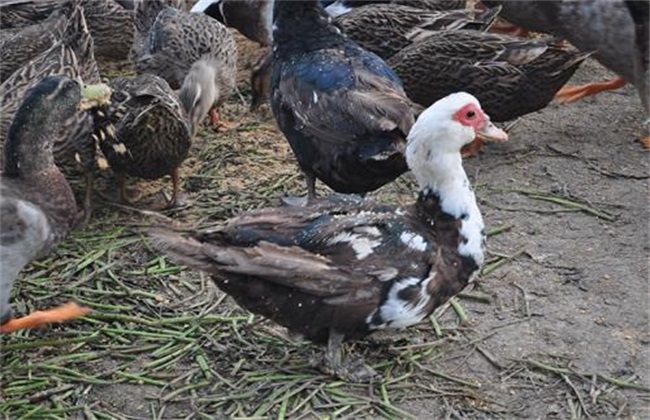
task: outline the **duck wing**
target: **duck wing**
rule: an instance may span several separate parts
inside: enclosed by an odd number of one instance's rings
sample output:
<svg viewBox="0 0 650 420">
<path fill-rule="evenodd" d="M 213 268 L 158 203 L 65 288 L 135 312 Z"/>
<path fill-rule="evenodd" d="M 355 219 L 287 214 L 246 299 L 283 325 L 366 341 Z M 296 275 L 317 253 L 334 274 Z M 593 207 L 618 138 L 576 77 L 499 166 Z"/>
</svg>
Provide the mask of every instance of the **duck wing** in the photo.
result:
<svg viewBox="0 0 650 420">
<path fill-rule="evenodd" d="M 308 207 L 288 207 L 263 210 L 246 214 L 231 220 L 225 227 L 192 235 L 191 239 L 169 231 L 156 231 L 152 233 L 154 244 L 174 259 L 191 267 L 217 275 L 226 273 L 253 276 L 266 282 L 291 288 L 295 290 L 325 299 L 326 303 L 352 305 L 376 304 L 381 300 L 383 288 L 398 278 L 426 278 L 431 268 L 431 256 L 435 247 L 433 235 L 422 233 L 423 227 L 414 219 L 390 206 L 338 202 L 334 200 L 321 200 Z"/>
<path fill-rule="evenodd" d="M 404 82 L 406 91 L 410 98 L 421 105 L 426 106 L 451 93 L 463 90 L 476 96 L 493 121 L 506 121 L 543 108 L 552 100 L 554 95 L 571 76 L 589 54 L 571 52 L 555 46 L 548 40 L 522 40 L 508 36 L 471 31 L 439 31 L 409 46 L 391 58 L 389 63 Z"/>
<path fill-rule="evenodd" d="M 365 57 L 360 55 L 349 57 L 346 51 L 340 49 L 320 50 L 304 57 L 282 68 L 283 76 L 273 94 L 274 107 L 281 109 L 279 123 L 281 127 L 291 124 L 297 124 L 302 135 L 327 143 L 326 147 L 374 140 L 374 136 L 393 134 L 392 138 L 403 142 L 413 123 L 412 105 L 405 95 L 398 77 L 377 57 L 365 52 Z"/>
</svg>

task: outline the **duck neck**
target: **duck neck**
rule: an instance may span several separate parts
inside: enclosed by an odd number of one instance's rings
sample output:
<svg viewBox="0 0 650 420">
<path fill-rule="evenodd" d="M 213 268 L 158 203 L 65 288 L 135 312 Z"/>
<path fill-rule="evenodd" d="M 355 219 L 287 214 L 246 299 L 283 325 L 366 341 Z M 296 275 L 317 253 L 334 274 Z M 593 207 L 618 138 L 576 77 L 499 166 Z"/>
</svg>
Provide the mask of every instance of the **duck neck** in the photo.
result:
<svg viewBox="0 0 650 420">
<path fill-rule="evenodd" d="M 423 150 L 415 153 L 416 157 L 409 159 L 409 164 L 420 185 L 421 190 L 418 200 L 417 205 L 422 214 L 441 234 L 442 240 L 453 243 L 464 262 L 468 267 L 470 276 L 476 272 L 484 263 L 484 248 L 485 240 L 483 219 L 478 207 L 475 195 L 462 165 L 461 157 L 459 152 L 448 152 L 436 153 Z M 408 150 L 412 157 L 413 150 Z"/>
<path fill-rule="evenodd" d="M 322 9 L 317 0 L 302 0 L 298 1 L 286 0 L 275 0 L 273 12 L 273 51 L 276 56 L 288 56 L 337 46 L 342 44 L 346 39 L 342 32 L 333 24 L 330 16 Z"/>
<path fill-rule="evenodd" d="M 53 159 L 53 146 L 49 138 L 52 133 L 51 127 L 58 123 L 54 121 L 50 121 L 48 125 L 41 126 L 37 127 L 32 124 L 28 124 L 22 125 L 15 123 L 10 126 L 5 147 L 5 161 L 3 171 L 3 176 L 27 178 L 34 179 L 49 174 L 53 171 L 58 171 Z"/>
</svg>

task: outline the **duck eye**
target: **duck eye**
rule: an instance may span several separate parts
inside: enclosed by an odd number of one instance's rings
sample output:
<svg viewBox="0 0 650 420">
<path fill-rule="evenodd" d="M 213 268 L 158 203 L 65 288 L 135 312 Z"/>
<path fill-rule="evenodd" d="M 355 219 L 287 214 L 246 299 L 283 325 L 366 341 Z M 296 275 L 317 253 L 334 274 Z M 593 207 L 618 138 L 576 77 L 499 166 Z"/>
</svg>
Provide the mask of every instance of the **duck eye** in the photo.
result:
<svg viewBox="0 0 650 420">
<path fill-rule="evenodd" d="M 476 115 L 475 111 L 471 110 L 473 111 L 468 111 L 466 115 L 468 119 L 473 119 Z"/>
</svg>

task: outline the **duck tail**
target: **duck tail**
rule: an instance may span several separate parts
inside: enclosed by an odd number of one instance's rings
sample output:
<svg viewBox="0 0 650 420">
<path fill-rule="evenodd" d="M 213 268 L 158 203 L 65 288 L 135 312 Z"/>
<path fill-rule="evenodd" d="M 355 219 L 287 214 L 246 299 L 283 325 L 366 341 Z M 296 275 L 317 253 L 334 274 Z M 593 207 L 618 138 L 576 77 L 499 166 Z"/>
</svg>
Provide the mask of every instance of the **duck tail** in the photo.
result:
<svg viewBox="0 0 650 420">
<path fill-rule="evenodd" d="M 195 238 L 185 236 L 180 232 L 163 228 L 153 228 L 147 231 L 150 242 L 154 248 L 168 256 L 173 261 L 187 266 L 194 269 L 210 273 L 215 271 L 215 261 L 206 253 L 204 244 Z"/>
</svg>

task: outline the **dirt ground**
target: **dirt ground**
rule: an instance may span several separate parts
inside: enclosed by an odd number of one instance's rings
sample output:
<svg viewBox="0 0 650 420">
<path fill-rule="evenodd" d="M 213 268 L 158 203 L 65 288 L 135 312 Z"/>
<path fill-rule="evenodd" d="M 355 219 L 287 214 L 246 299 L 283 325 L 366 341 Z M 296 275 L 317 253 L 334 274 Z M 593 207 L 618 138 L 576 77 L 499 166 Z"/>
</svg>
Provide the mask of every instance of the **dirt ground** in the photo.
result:
<svg viewBox="0 0 650 420">
<path fill-rule="evenodd" d="M 510 142 L 488 146 L 478 158 L 466 160 L 466 168 L 474 185 L 490 233 L 488 265 L 477 286 L 459 299 L 468 319 L 462 323 L 451 308 L 438 316 L 439 334 L 430 323 L 393 334 L 375 335 L 351 347 L 384 375 L 384 382 L 367 386 L 348 385 L 326 377 L 310 366 L 310 358 L 316 349 L 236 307 L 201 274 L 170 265 L 152 251 L 138 232 L 140 226 L 172 222 L 159 216 L 117 207 L 98 200 L 93 222 L 65 243 L 56 255 L 26 271 L 13 292 L 18 313 L 73 298 L 96 309 L 91 317 L 68 325 L 3 337 L 0 412 L 6 418 L 95 418 L 162 419 L 239 417 L 254 418 L 582 418 L 650 418 L 650 355 L 648 257 L 648 155 L 634 139 L 641 135 L 642 112 L 639 99 L 630 87 L 570 105 L 552 104 L 541 112 L 525 116 L 510 128 Z M 222 115 L 241 126 L 228 132 L 203 131 L 182 171 L 189 207 L 165 213 L 168 218 L 203 227 L 247 209 L 275 204 L 280 196 L 305 191 L 287 143 L 275 128 L 269 109 L 252 116 L 235 94 Z M 378 201 L 409 202 L 416 191 L 409 175 L 373 194 Z M 613 76 L 594 62 L 587 62 L 571 82 L 576 83 Z M 136 184 L 147 192 L 170 187 L 167 182 Z M 248 91 L 243 75 L 239 91 L 247 99 Z"/>
</svg>

